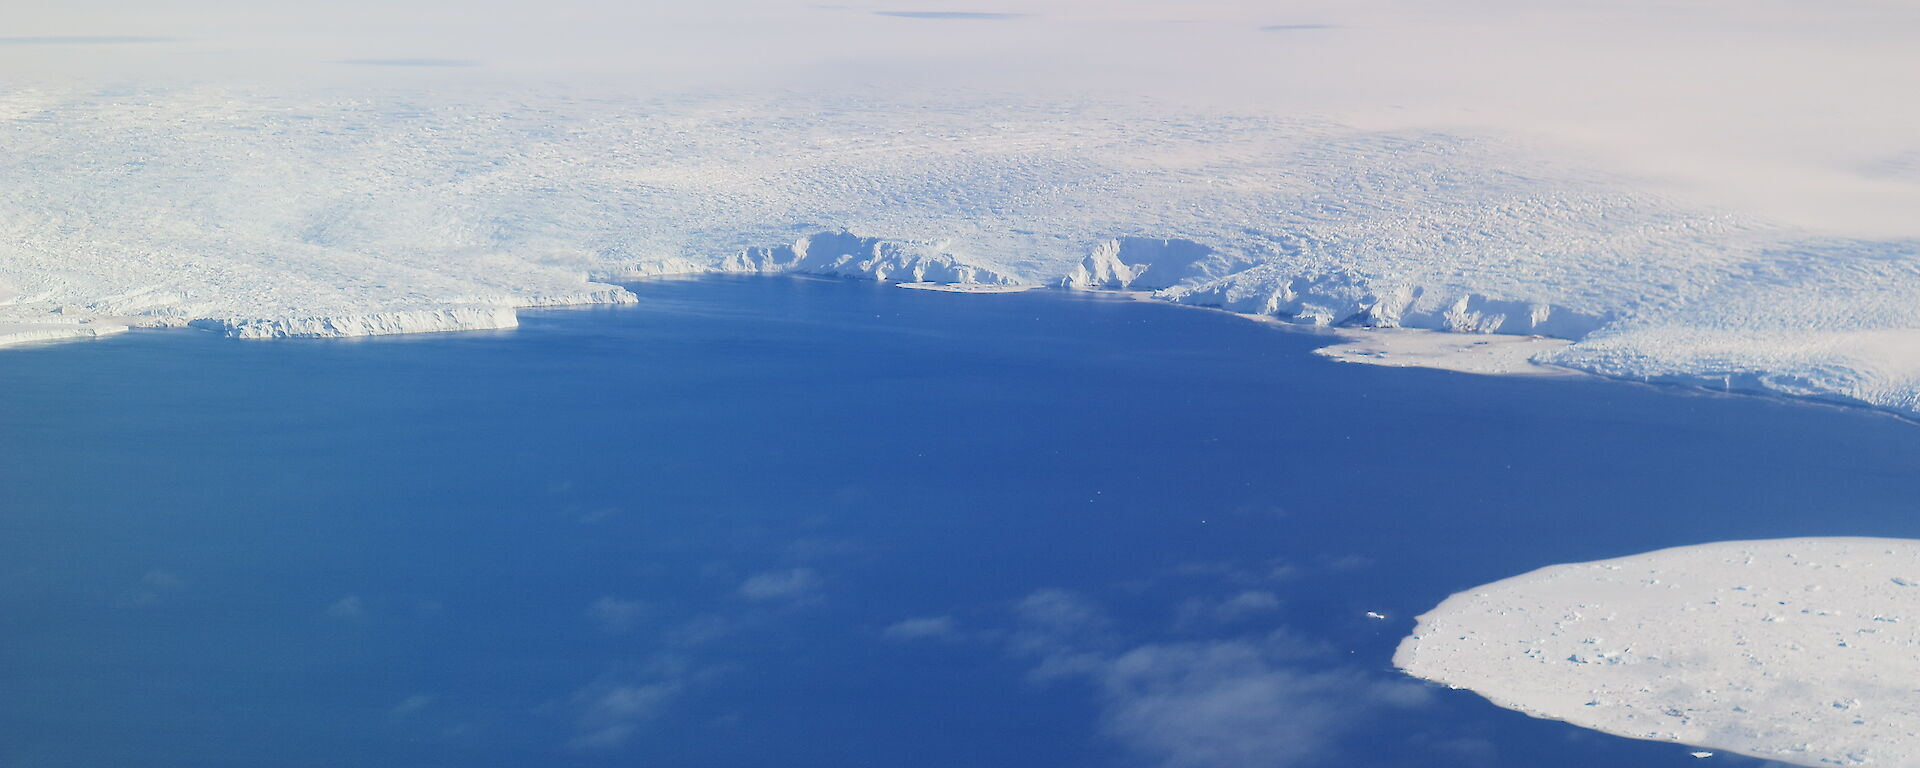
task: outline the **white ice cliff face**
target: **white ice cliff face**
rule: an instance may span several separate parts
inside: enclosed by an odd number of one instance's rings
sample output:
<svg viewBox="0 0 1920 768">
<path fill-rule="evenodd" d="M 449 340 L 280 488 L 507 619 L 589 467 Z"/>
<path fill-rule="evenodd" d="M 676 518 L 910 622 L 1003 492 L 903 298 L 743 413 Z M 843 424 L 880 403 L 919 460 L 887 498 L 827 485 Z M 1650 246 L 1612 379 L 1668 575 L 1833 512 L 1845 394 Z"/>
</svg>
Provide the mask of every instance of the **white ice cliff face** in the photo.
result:
<svg viewBox="0 0 1920 768">
<path fill-rule="evenodd" d="M 517 327 L 517 314 L 509 307 L 460 307 L 444 309 L 399 310 L 382 312 L 311 317 L 245 318 L 212 317 L 189 321 L 190 326 L 220 332 L 224 335 L 237 338 L 346 337 L 441 331 L 498 329 Z"/>
<path fill-rule="evenodd" d="M 237 336 L 350 335 L 512 326 L 515 307 L 633 300 L 616 281 L 669 274 L 795 272 L 878 280 L 1145 291 L 1160 299 L 1320 325 L 1546 335 L 1575 340 L 1549 362 L 1608 375 L 1766 390 L 1920 412 L 1919 327 L 1920 247 L 1911 242 L 1828 241 L 1637 192 L 1632 183 L 1564 166 L 1492 137 L 1362 131 L 1324 122 L 1224 114 L 1164 114 L 1149 107 L 978 100 L 876 105 L 818 100 L 510 98 L 443 94 L 370 98 L 220 89 L 38 90 L 13 87 L 0 96 L 0 342 L 85 335 L 126 327 L 197 325 Z"/>
<path fill-rule="evenodd" d="M 702 271 L 759 273 L 796 273 L 901 282 L 932 282 L 995 285 L 1018 284 L 1016 279 L 993 269 L 969 264 L 947 250 L 948 243 L 917 243 L 858 236 L 845 231 L 806 234 L 789 245 L 749 248 L 728 256 L 711 270 L 691 270 Z"/>
<path fill-rule="evenodd" d="M 1137 237 L 1120 237 L 1095 244 L 1092 252 L 1061 279 L 1060 284 L 1068 288 L 1104 290 L 1160 290 L 1218 278 L 1252 266 L 1255 262 L 1248 258 L 1217 253 L 1207 245 L 1187 239 L 1153 239 Z"/>
</svg>

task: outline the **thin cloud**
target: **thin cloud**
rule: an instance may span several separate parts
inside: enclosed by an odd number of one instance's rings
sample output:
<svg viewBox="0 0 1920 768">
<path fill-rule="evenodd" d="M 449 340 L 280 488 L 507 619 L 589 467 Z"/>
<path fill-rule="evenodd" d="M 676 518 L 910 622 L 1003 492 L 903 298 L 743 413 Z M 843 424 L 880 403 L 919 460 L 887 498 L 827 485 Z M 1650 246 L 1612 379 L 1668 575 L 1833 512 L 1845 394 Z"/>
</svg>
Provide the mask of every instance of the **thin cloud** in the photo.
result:
<svg viewBox="0 0 1920 768">
<path fill-rule="evenodd" d="M 187 580 L 178 574 L 167 570 L 153 569 L 145 573 L 130 594 L 130 599 L 137 603 L 154 604 L 186 588 L 188 584 Z"/>
<path fill-rule="evenodd" d="M 366 610 L 362 599 L 357 596 L 348 596 L 340 599 L 331 604 L 324 613 L 327 618 L 339 621 L 357 621 L 365 618 Z"/>
<path fill-rule="evenodd" d="M 954 631 L 954 622 L 951 616 L 941 616 L 907 619 L 894 623 L 883 630 L 882 637 L 891 640 L 906 640 L 953 637 Z"/>
<path fill-rule="evenodd" d="M 944 11 L 874 11 L 875 15 L 899 18 L 937 20 L 1005 20 L 1023 18 L 1028 14 L 1016 13 Z"/>
<path fill-rule="evenodd" d="M 600 598 L 590 605 L 587 611 L 588 617 L 598 624 L 602 630 L 612 634 L 621 634 L 631 631 L 651 612 L 649 606 L 642 602 L 608 596 Z"/>
<path fill-rule="evenodd" d="M 704 645 L 733 634 L 736 628 L 734 622 L 723 616 L 715 614 L 708 614 L 693 618 L 674 627 L 666 632 L 663 639 L 670 645 L 682 647 L 691 647 Z"/>
<path fill-rule="evenodd" d="M 1406 682 L 1377 680 L 1352 669 L 1309 669 L 1286 663 L 1292 652 L 1285 637 L 1139 646 L 1107 660 L 1086 675 L 1102 693 L 1101 733 L 1165 768 L 1271 768 L 1319 763 L 1353 723 L 1364 721 L 1385 709 L 1421 706 L 1429 700 L 1429 689 Z"/>
<path fill-rule="evenodd" d="M 1262 31 L 1274 32 L 1324 30 L 1340 28 L 1335 25 L 1311 23 L 1301 24 L 1282 24 L 1266 25 L 1258 28 Z"/>
<path fill-rule="evenodd" d="M 562 706 L 572 714 L 573 732 L 566 742 L 567 748 L 578 751 L 614 751 L 626 746 L 638 735 L 672 714 L 673 705 L 687 692 L 698 688 L 701 680 L 712 672 L 696 666 L 686 657 L 664 655 L 642 661 L 626 662 L 573 691 Z"/>
<path fill-rule="evenodd" d="M 131 44 L 145 44 L 179 42 L 178 38 L 135 36 L 14 36 L 0 38 L 0 46 L 114 45 Z"/>
<path fill-rule="evenodd" d="M 1089 683 L 1097 693 L 1100 734 L 1152 764 L 1164 768 L 1289 768 L 1321 763 L 1356 724 L 1390 711 L 1426 705 L 1432 695 L 1426 687 L 1406 681 L 1385 679 L 1333 663 L 1326 649 L 1286 632 L 1193 642 L 1128 642 L 1105 629 L 1110 624 L 1097 604 L 1065 590 L 1042 590 L 1021 601 L 1015 609 L 1020 627 L 1010 634 L 1005 650 L 1012 656 L 1035 660 L 1030 676 L 1039 682 L 1073 680 Z M 1263 612 L 1278 601 L 1265 593 L 1243 592 L 1211 606 Z"/>
<path fill-rule="evenodd" d="M 1863 165 L 1861 172 L 1864 176 L 1882 180 L 1920 184 L 1920 150 L 1917 150 L 1878 158 Z"/>
<path fill-rule="evenodd" d="M 860 551 L 860 545 L 850 540 L 822 537 L 810 537 L 793 541 L 784 548 L 784 556 L 790 561 L 813 561 L 848 555 Z"/>
<path fill-rule="evenodd" d="M 1183 602 L 1177 610 L 1175 626 L 1180 629 L 1200 629 L 1231 625 L 1277 610 L 1281 604 L 1278 598 L 1271 592 L 1258 590 L 1247 590 L 1226 598 L 1213 600 L 1201 597 L 1191 598 Z"/>
<path fill-rule="evenodd" d="M 431 706 L 435 701 L 435 697 L 427 694 L 416 694 L 408 697 L 390 709 L 388 713 L 391 719 L 405 719 L 417 714 Z"/>
<path fill-rule="evenodd" d="M 1030 628 L 1050 635 L 1067 636 L 1104 628 L 1109 621 L 1099 606 L 1073 592 L 1059 589 L 1043 589 L 1030 594 L 1016 605 L 1016 612 L 1023 624 Z"/>
<path fill-rule="evenodd" d="M 185 586 L 185 580 L 177 574 L 167 570 L 154 569 L 145 573 L 142 578 L 142 584 L 157 590 L 175 590 Z"/>
<path fill-rule="evenodd" d="M 341 60 L 335 63 L 349 65 L 387 67 L 459 68 L 480 66 L 480 62 L 474 60 L 429 58 L 393 58 L 391 59 L 351 59 Z"/>
<path fill-rule="evenodd" d="M 578 750 L 609 750 L 624 746 L 643 726 L 661 715 L 672 701 L 681 694 L 683 686 L 677 679 L 643 684 L 597 684 L 575 692 L 574 701 L 580 710 L 575 736 L 567 742 L 569 747 Z"/>
<path fill-rule="evenodd" d="M 812 597 L 821 586 L 821 579 L 813 569 L 804 567 L 787 570 L 764 572 L 750 577 L 739 586 L 738 593 L 744 598 L 756 601 L 789 600 L 799 600 Z"/>
</svg>

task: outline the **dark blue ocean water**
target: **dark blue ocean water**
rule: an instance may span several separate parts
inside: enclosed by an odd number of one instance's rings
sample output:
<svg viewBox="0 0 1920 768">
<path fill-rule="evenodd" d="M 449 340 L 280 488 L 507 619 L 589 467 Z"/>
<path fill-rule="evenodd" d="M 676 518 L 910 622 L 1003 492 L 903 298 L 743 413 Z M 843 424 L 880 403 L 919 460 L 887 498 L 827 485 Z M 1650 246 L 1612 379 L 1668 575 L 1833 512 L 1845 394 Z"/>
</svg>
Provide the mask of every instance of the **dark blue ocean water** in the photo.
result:
<svg viewBox="0 0 1920 768">
<path fill-rule="evenodd" d="M 528 313 L 518 331 L 344 341 L 233 342 L 194 332 L 156 332 L 0 353 L 0 766 L 1282 766 L 1647 766 L 1695 764 L 1680 746 L 1623 741 L 1498 710 L 1470 695 L 1406 682 L 1388 662 L 1414 617 L 1452 592 L 1544 565 L 1714 540 L 1803 535 L 1920 536 L 1920 427 L 1873 414 L 1589 380 L 1517 380 L 1331 364 L 1307 353 L 1318 341 L 1209 312 L 1057 294 L 939 295 L 865 283 L 763 278 L 638 284 L 642 306 Z"/>
</svg>

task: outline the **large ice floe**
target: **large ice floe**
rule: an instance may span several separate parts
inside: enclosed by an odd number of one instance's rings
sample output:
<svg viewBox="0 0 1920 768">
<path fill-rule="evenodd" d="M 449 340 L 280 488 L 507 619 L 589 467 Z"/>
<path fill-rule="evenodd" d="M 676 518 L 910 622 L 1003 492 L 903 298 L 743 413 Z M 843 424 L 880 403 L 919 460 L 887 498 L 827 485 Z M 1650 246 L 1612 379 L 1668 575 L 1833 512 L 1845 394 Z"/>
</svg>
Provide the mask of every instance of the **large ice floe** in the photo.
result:
<svg viewBox="0 0 1920 768">
<path fill-rule="evenodd" d="M 1396 653 L 1395 664 L 1414 676 L 1477 692 L 1503 707 L 1632 738 L 1677 742 L 1806 766 L 1920 765 L 1920 558 L 1920 540 L 1866 538 L 1803 538 L 1687 546 L 1605 561 L 1553 566 L 1457 594 L 1426 615 Z"/>
<path fill-rule="evenodd" d="M 1550 337 L 1567 343 L 1498 346 L 1498 359 L 1461 367 L 1502 372 L 1532 360 L 1603 375 L 1804 396 L 1920 413 L 1920 243 L 1825 238 L 1646 194 L 1634 183 L 1558 162 L 1495 135 L 1357 129 L 1332 122 L 1129 104 L 1070 103 L 953 95 L 912 102 L 790 97 L 611 98 L 385 93 L 377 96 L 205 87 L 99 88 L 0 88 L 0 343 L 95 335 L 127 327 L 196 326 L 239 337 L 332 336 L 509 327 L 520 307 L 633 300 L 619 282 L 648 276 L 729 272 L 817 274 L 928 285 L 1115 290 L 1308 325 Z M 1412 357 L 1367 350 L 1342 359 L 1439 364 L 1445 344 L 1422 343 Z"/>
</svg>

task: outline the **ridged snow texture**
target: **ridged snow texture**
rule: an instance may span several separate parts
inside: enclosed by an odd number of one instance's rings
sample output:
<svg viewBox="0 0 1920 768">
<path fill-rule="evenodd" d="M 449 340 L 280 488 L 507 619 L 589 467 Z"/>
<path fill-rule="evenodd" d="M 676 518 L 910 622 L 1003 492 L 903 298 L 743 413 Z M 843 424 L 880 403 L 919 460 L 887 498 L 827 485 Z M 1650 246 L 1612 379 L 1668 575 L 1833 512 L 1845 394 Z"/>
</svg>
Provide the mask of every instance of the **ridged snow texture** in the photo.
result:
<svg viewBox="0 0 1920 768">
<path fill-rule="evenodd" d="M 1819 240 L 1726 215 L 1685 208 L 1483 137 L 1365 132 L 1327 123 L 1114 106 L 959 102 L 914 105 L 724 100 L 508 99 L 446 95 L 368 99 L 219 90 L 65 92 L 12 88 L 0 100 L 0 324 L 96 318 L 106 325 L 203 325 L 241 336 L 381 334 L 510 325 L 513 307 L 633 300 L 610 282 L 659 274 L 797 272 L 877 279 L 1150 291 L 1162 299 L 1321 324 L 1549 335 L 1578 340 L 1551 362 L 1610 375 L 1783 392 L 1920 412 L 1920 243 Z"/>
</svg>

